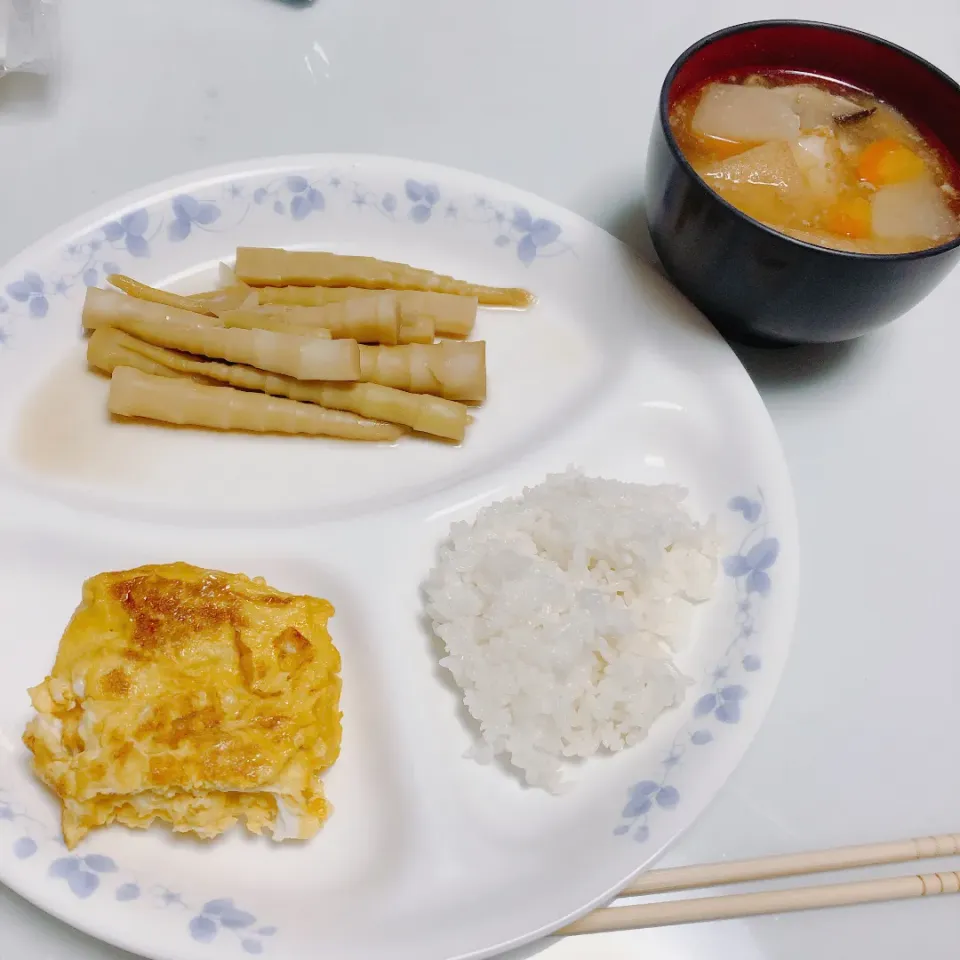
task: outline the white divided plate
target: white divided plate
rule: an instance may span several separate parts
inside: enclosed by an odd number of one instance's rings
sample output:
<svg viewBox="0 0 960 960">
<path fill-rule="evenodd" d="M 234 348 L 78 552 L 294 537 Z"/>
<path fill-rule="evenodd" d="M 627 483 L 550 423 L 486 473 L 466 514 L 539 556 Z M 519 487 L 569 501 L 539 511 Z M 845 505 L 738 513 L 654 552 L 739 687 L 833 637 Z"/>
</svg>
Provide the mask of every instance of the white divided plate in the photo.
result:
<svg viewBox="0 0 960 960">
<path fill-rule="evenodd" d="M 607 899 L 685 829 L 718 791 L 760 726 L 786 659 L 796 609 L 798 550 L 794 502 L 779 443 L 760 399 L 731 350 L 679 295 L 602 230 L 538 198 L 474 175 L 409 161 L 349 156 L 310 156 L 246 163 L 193 175 L 135 193 L 55 232 L 0 272 L 0 879 L 45 910 L 92 934 L 151 958 L 206 960 L 261 954 L 274 960 L 298 960 L 321 953 L 337 960 L 432 960 L 486 956 L 548 933 Z M 343 657 L 344 750 L 326 782 L 336 812 L 314 842 L 277 844 L 236 833 L 212 843 L 114 827 L 91 836 L 71 855 L 60 843 L 56 804 L 31 775 L 20 736 L 30 713 L 26 689 L 46 676 L 85 577 L 104 570 L 177 559 L 265 577 L 276 587 L 328 597 L 338 610 L 331 629 Z M 682 483 L 697 518 L 717 517 L 725 556 L 714 599 L 703 607 L 679 662 L 694 681 L 683 705 L 662 718 L 641 746 L 579 766 L 576 788 L 559 798 L 523 788 L 505 770 L 464 759 L 471 736 L 424 625 L 418 588 L 450 523 L 571 463 L 597 474 L 634 481 Z M 488 341 L 489 397 L 462 448 L 413 438 L 387 447 L 304 438 L 248 437 L 110 423 L 105 413 L 106 382 L 85 371 L 79 317 L 84 288 L 117 269 L 149 283 L 184 290 L 204 288 L 238 245 L 316 247 L 405 261 L 479 282 L 530 287 L 540 300 L 530 313 L 484 311 L 476 334 Z"/>
</svg>

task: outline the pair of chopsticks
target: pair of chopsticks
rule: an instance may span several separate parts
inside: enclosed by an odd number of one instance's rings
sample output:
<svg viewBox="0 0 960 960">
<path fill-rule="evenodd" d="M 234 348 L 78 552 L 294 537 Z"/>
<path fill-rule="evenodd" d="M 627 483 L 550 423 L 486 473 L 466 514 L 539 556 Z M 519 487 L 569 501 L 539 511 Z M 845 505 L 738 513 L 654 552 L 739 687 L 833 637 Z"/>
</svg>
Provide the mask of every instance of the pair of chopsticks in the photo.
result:
<svg viewBox="0 0 960 960">
<path fill-rule="evenodd" d="M 563 935 L 617 931 L 896 900 L 960 892 L 960 872 L 950 871 L 779 890 L 600 908 L 557 932 Z M 621 891 L 619 897 L 652 895 L 732 884 L 782 878 L 960 855 L 960 833 L 740 861 L 649 871 Z"/>
</svg>

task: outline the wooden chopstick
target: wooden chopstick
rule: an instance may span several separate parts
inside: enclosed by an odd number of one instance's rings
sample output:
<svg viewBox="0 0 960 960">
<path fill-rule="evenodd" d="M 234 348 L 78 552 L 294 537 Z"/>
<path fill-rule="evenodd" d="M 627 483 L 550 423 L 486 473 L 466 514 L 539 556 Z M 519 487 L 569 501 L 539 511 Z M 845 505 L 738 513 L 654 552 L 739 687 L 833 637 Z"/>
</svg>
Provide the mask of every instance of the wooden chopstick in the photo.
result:
<svg viewBox="0 0 960 960">
<path fill-rule="evenodd" d="M 558 932 L 565 935 L 630 929 L 867 903 L 960 892 L 960 872 L 936 873 L 744 894 L 738 894 L 598 909 Z M 691 889 L 960 855 L 960 833 L 944 835 L 723 863 L 651 871 L 625 887 L 618 896 L 633 896 L 682 891 Z"/>
<path fill-rule="evenodd" d="M 903 899 L 960 892 L 960 872 L 948 872 L 827 885 L 821 885 L 758 893 L 737 894 L 598 909 L 558 932 L 564 935 L 606 932 L 689 923 Z"/>
<path fill-rule="evenodd" d="M 825 850 L 737 861 L 649 871 L 639 877 L 620 892 L 619 897 L 636 896 L 795 876 L 926 859 L 960 855 L 960 833 L 873 844 L 856 845 Z"/>
</svg>

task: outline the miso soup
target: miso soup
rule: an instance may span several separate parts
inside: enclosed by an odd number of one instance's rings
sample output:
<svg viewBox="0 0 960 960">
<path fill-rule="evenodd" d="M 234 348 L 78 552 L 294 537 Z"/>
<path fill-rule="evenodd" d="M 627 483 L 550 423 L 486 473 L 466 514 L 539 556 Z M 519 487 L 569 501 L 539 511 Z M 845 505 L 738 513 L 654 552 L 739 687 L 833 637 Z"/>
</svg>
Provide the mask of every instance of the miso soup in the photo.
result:
<svg viewBox="0 0 960 960">
<path fill-rule="evenodd" d="M 943 244 L 960 235 L 960 181 L 955 160 L 896 109 L 868 93 L 824 78 L 782 71 L 737 73 L 702 85 L 672 105 L 669 121 L 678 145 L 698 174 L 713 190 L 744 213 L 785 234 L 813 244 L 861 253 L 884 254 L 915 251 Z"/>
</svg>

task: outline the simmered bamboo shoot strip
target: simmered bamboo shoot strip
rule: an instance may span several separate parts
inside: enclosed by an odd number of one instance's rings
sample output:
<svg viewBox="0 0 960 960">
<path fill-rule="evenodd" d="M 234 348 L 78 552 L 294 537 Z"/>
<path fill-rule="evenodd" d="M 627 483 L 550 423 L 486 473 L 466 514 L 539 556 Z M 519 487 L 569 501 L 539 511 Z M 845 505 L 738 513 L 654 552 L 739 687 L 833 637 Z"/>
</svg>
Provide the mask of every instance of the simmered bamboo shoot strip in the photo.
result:
<svg viewBox="0 0 960 960">
<path fill-rule="evenodd" d="M 312 327 L 296 323 L 285 317 L 276 314 L 255 312 L 250 310 L 225 311 L 219 318 L 220 324 L 226 328 L 232 328 L 252 330 L 266 330 L 274 332 L 329 340 L 333 339 L 330 330 L 320 327 Z"/>
<path fill-rule="evenodd" d="M 139 353 L 129 348 L 129 343 L 142 343 L 129 335 L 112 328 L 104 327 L 95 331 L 87 343 L 87 357 L 88 365 L 110 375 L 116 367 L 123 366 L 134 367 L 142 372 L 157 376 L 177 377 L 183 375 L 146 353 Z M 143 343 L 149 349 L 161 351 L 165 349 Z M 204 361 L 191 361 L 200 365 Z M 174 354 L 186 358 L 188 355 Z"/>
<path fill-rule="evenodd" d="M 471 419 L 467 407 L 458 402 L 439 397 L 412 393 L 373 383 L 351 383 L 347 384 L 294 382 L 289 395 L 294 399 L 316 402 L 328 407 L 353 411 L 361 415 L 404 425 L 416 432 L 431 435 L 458 442 L 463 441 L 466 428 Z"/>
<path fill-rule="evenodd" d="M 438 336 L 467 337 L 472 331 L 477 317 L 478 297 L 471 295 L 461 295 L 420 291 L 403 291 L 399 293 L 401 320 L 424 317 L 432 320 Z"/>
<path fill-rule="evenodd" d="M 252 303 L 258 302 L 255 290 L 238 280 L 232 268 L 220 261 L 219 268 L 219 277 L 220 289 L 196 294 L 186 295 L 183 299 L 191 301 L 192 307 L 184 306 L 184 309 L 193 309 L 216 314 L 217 310 L 237 309 L 246 304 L 253 294 Z"/>
<path fill-rule="evenodd" d="M 286 251 L 281 249 L 240 247 L 237 251 L 235 272 L 241 280 L 254 286 L 311 286 L 356 287 L 371 289 L 419 290 L 478 297 L 480 303 L 499 306 L 528 307 L 535 300 L 530 292 L 517 288 L 501 288 L 474 284 L 400 263 L 355 256 L 346 256 L 325 252 L 303 251 Z"/>
<path fill-rule="evenodd" d="M 294 286 L 285 286 L 279 287 L 268 286 L 256 288 L 260 305 L 301 306 L 326 306 L 333 303 L 338 303 L 353 299 L 360 299 L 381 295 L 383 291 L 376 289 L 368 289 L 356 287 Z M 408 291 L 395 291 L 399 296 Z M 453 296 L 436 294 L 436 296 Z"/>
<path fill-rule="evenodd" d="M 432 320 L 427 317 L 414 317 L 406 320 L 401 316 L 398 326 L 396 341 L 373 339 L 377 335 L 375 331 L 365 332 L 363 336 L 353 336 L 358 342 L 375 343 L 382 343 L 386 345 L 413 343 L 433 344 L 435 336 L 435 328 Z M 312 307 L 268 305 L 256 309 L 260 314 L 276 318 L 283 318 L 283 322 L 295 327 L 315 322 L 317 318 L 311 315 L 316 311 L 327 311 L 327 307 Z M 343 326 L 332 335 L 336 338 L 350 335 L 343 332 Z M 263 325 L 267 329 L 276 329 L 272 326 Z M 320 319 L 329 322 L 329 317 L 325 320 L 321 315 Z M 341 305 L 332 303 L 331 307 Z M 223 311 L 225 316 L 229 311 Z"/>
<path fill-rule="evenodd" d="M 115 325 L 121 321 L 134 320 L 163 323 L 170 322 L 190 326 L 217 326 L 219 322 L 217 318 L 195 310 L 187 310 L 154 301 L 142 299 L 112 290 L 89 287 L 86 292 L 82 313 L 82 322 L 87 329 L 95 329 L 100 326 Z"/>
<path fill-rule="evenodd" d="M 194 309 L 198 309 L 215 314 L 219 311 L 239 309 L 248 305 L 257 305 L 256 290 L 244 284 L 240 284 L 212 291 L 189 295 L 185 298 L 195 304 Z"/>
<path fill-rule="evenodd" d="M 454 342 L 445 341 L 432 345 L 413 344 L 397 346 L 360 346 L 361 381 L 375 383 L 417 393 L 429 394 L 469 403 L 482 402 L 486 395 L 485 341 Z"/>
<path fill-rule="evenodd" d="M 316 318 L 309 313 L 323 308 L 308 308 L 272 306 L 223 311 L 219 313 L 219 325 L 249 329 L 263 329 L 299 335 L 309 335 L 339 338 L 347 335 L 340 330 L 335 333 L 324 327 L 312 326 Z M 425 317 L 415 321 L 399 324 L 397 334 L 399 343 L 421 343 L 432 344 L 434 340 L 433 323 Z M 378 334 L 373 330 L 359 331 L 353 338 L 360 342 L 373 343 L 388 342 L 374 339 L 378 336 L 391 336 L 392 332 Z"/>
<path fill-rule="evenodd" d="M 258 315 L 265 317 L 281 317 L 293 325 L 328 329 L 334 338 L 351 338 L 364 343 L 377 343 L 397 345 L 400 328 L 400 315 L 398 302 L 395 293 L 385 293 L 375 297 L 351 300 L 320 307 L 286 306 L 259 306 L 250 310 L 225 312 L 220 314 L 230 327 L 229 318 L 240 312 L 245 313 L 244 326 Z"/>
<path fill-rule="evenodd" d="M 433 344 L 436 332 L 434 321 L 426 316 L 419 316 L 411 318 L 405 318 L 401 311 L 401 317 L 398 338 L 398 344 L 420 343 L 425 344 Z"/>
<path fill-rule="evenodd" d="M 413 394 L 371 383 L 339 384 L 300 381 L 267 373 L 244 365 L 233 365 L 200 359 L 140 341 L 116 329 L 102 328 L 94 333 L 88 344 L 88 363 L 110 374 L 116 366 L 127 366 L 162 376 L 186 376 L 227 383 L 233 386 L 349 411 L 370 419 L 385 420 L 409 427 L 415 431 L 461 442 L 470 417 L 464 404 L 432 396 Z"/>
<path fill-rule="evenodd" d="M 201 426 L 215 429 L 317 435 L 369 441 L 395 441 L 404 431 L 393 424 L 363 419 L 351 413 L 222 386 L 211 386 L 184 379 L 153 376 L 129 367 L 117 367 L 112 374 L 108 405 L 111 413 L 119 416 L 138 417 L 175 424 Z"/>
<path fill-rule="evenodd" d="M 88 329 L 97 329 L 110 325 L 116 325 L 131 320 L 143 320 L 149 322 L 171 322 L 183 326 L 224 327 L 228 326 L 221 317 L 245 312 L 233 309 L 205 313 L 184 311 L 174 307 L 164 306 L 155 301 L 139 300 L 133 297 L 95 288 L 88 288 L 82 315 L 84 326 Z M 327 329 L 318 327 L 312 330 L 285 321 L 275 325 L 255 323 L 237 323 L 230 326 L 241 326 L 247 329 L 267 329 L 332 340 L 332 333 Z M 258 306 L 249 309 L 259 311 Z"/>
<path fill-rule="evenodd" d="M 84 316 L 86 328 L 113 327 L 154 344 L 199 355 L 241 363 L 304 380 L 356 381 L 360 379 L 359 347 L 355 340 L 328 340 L 312 336 L 299 336 L 263 330 L 232 329 L 196 323 L 190 326 L 174 322 L 141 320 L 135 317 L 101 321 Z"/>
<path fill-rule="evenodd" d="M 437 335 L 443 336 L 466 337 L 471 333 L 476 319 L 478 302 L 476 297 L 444 293 L 417 291 L 397 291 L 401 313 L 401 323 L 413 322 L 415 318 L 425 317 L 432 320 Z M 351 299 L 376 296 L 378 291 L 352 287 L 339 288 L 318 286 L 314 287 L 287 286 L 283 287 L 263 287 L 258 290 L 259 302 L 265 304 L 313 306 L 322 306 Z M 407 342 L 421 342 L 416 339 Z"/>
<path fill-rule="evenodd" d="M 188 297 L 182 296 L 149 286 L 131 278 L 120 274 L 112 274 L 107 277 L 107 282 L 128 295 L 137 299 L 167 306 L 190 312 L 212 314 L 211 310 L 204 304 Z"/>
</svg>

